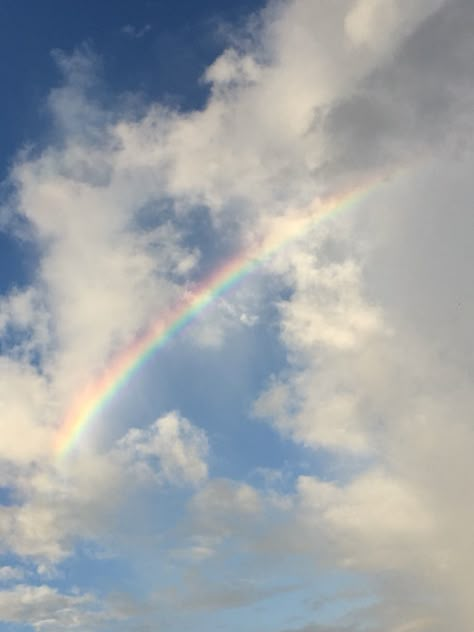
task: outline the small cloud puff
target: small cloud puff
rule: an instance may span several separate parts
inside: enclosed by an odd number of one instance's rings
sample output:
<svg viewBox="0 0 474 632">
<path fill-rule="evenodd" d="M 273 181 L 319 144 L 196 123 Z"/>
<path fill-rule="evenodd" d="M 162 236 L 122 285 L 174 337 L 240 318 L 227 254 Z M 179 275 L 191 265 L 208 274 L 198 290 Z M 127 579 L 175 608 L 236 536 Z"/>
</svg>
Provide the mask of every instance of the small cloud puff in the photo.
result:
<svg viewBox="0 0 474 632">
<path fill-rule="evenodd" d="M 144 37 L 147 33 L 151 31 L 152 28 L 150 24 L 147 24 L 140 28 L 132 25 L 128 24 L 121 28 L 121 33 L 131 38 L 140 39 Z"/>
<path fill-rule="evenodd" d="M 209 450 L 206 434 L 176 412 L 172 411 L 157 420 L 146 429 L 131 428 L 119 442 L 119 453 L 131 466 L 140 478 L 148 479 L 163 483 L 196 485 L 207 478 L 208 470 L 206 459 Z"/>
<path fill-rule="evenodd" d="M 6 566 L 2 566 L 0 569 L 0 582 L 9 582 L 23 579 L 24 575 L 24 570 L 18 567 Z"/>
</svg>

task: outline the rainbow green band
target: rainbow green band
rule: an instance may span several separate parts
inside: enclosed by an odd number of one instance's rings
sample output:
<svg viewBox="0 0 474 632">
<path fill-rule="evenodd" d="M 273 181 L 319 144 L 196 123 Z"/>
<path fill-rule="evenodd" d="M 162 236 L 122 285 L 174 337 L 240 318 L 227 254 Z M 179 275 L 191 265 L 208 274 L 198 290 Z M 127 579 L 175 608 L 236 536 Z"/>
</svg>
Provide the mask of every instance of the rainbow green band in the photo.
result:
<svg viewBox="0 0 474 632">
<path fill-rule="evenodd" d="M 324 219 L 352 208 L 385 183 L 388 177 L 392 177 L 406 169 L 399 169 L 389 174 L 385 173 L 335 197 L 322 201 L 318 200 L 309 206 L 305 213 L 276 218 L 277 230 L 272 228 L 266 238 L 257 246 L 245 251 L 227 262 L 199 285 L 192 294 L 187 295 L 167 314 L 158 318 L 143 335 L 114 357 L 106 370 L 93 382 L 84 389 L 61 424 L 55 439 L 55 450 L 58 456 L 65 456 L 79 440 L 85 430 L 94 418 L 121 389 L 150 357 L 181 331 L 219 297 L 227 292 L 240 281 L 245 278 L 288 243 L 303 235 L 312 227 Z"/>
</svg>

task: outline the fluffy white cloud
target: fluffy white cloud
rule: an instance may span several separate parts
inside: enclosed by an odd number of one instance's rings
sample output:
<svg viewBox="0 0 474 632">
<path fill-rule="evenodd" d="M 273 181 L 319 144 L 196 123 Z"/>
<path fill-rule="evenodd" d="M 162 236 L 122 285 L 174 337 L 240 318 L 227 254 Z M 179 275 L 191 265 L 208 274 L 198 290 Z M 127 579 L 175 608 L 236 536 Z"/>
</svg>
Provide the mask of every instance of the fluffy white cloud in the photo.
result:
<svg viewBox="0 0 474 632">
<path fill-rule="evenodd" d="M 94 601 L 91 595 L 63 594 L 46 585 L 36 586 L 18 585 L 14 589 L 6 591 L 0 591 L 0 609 L 3 621 L 11 623 L 19 623 L 32 626 L 36 630 L 58 630 L 84 628 L 84 626 L 91 626 L 105 619 L 103 613 L 90 608 Z"/>
<path fill-rule="evenodd" d="M 356 46 L 363 46 L 380 48 L 384 49 L 390 47 L 392 43 L 410 32 L 416 24 L 440 8 L 445 0 L 417 0 L 408 6 L 399 0 L 358 0 L 350 9 L 345 18 L 345 26 L 347 35 Z"/>
<path fill-rule="evenodd" d="M 205 72 L 211 95 L 203 110 L 181 114 L 156 104 L 141 118 L 103 111 L 93 100 L 94 58 L 86 51 L 57 57 L 66 75 L 65 85 L 52 92 L 49 102 L 62 142 L 34 157 L 20 156 L 13 171 L 15 213 L 25 219 L 41 250 L 34 286 L 1 299 L 0 331 L 21 333 L 0 361 L 0 457 L 15 503 L 0 506 L 0 538 L 5 551 L 54 564 L 73 552 L 76 539 L 99 540 L 116 528 L 142 483 L 200 485 L 189 505 L 188 522 L 170 551 L 174 560 L 210 561 L 233 539 L 259 562 L 261 552 L 314 561 L 375 577 L 377 604 L 348 616 L 339 629 L 431 630 L 472 628 L 472 508 L 469 501 L 473 439 L 471 378 L 473 366 L 471 252 L 472 102 L 472 10 L 469 3 L 413 2 L 295 0 L 269 4 L 247 39 L 228 48 Z M 288 367 L 272 379 L 254 407 L 280 433 L 329 459 L 328 481 L 312 473 L 298 477 L 294 491 L 262 494 L 245 482 L 208 478 L 206 433 L 175 412 L 163 416 L 149 426 L 129 429 L 118 443 L 106 435 L 100 448 L 94 438 L 64 465 L 51 458 L 53 434 L 76 392 L 102 371 L 113 354 L 130 342 L 159 310 L 169 308 L 186 289 L 200 263 L 214 263 L 185 239 L 195 213 L 208 213 L 212 231 L 233 251 L 265 241 L 269 230 L 282 237 L 322 197 L 422 155 L 409 172 L 361 203 L 352 220 L 342 216 L 306 235 L 265 267 L 283 292 L 275 297 L 281 342 L 288 354 Z M 0 594 L 0 608 L 5 619 L 50 629 L 90 625 L 84 611 L 92 597 L 61 594 L 50 588 L 20 586 Z M 215 591 L 193 584 L 188 593 L 196 602 L 238 604 L 248 601 L 248 584 L 235 591 Z M 248 313 L 230 300 L 218 334 L 207 338 L 219 344 L 236 313 Z M 453 38 L 453 24 L 463 32 Z"/>
<path fill-rule="evenodd" d="M 0 360 L 0 425 L 2 440 L 0 447 L 0 459 L 26 464 L 38 458 L 43 458 L 49 454 L 51 449 L 52 432 L 51 425 L 53 420 L 48 412 L 51 408 L 50 396 L 48 383 L 44 376 L 39 373 L 37 369 L 26 362 L 3 356 Z"/>
<path fill-rule="evenodd" d="M 381 471 L 368 471 L 343 487 L 307 477 L 299 477 L 297 488 L 301 513 L 304 521 L 314 525 L 318 529 L 327 530 L 328 534 L 347 555 L 343 562 L 348 565 L 356 565 L 360 568 L 373 567 L 380 569 L 384 567 L 390 568 L 405 567 L 407 563 L 413 564 L 422 544 L 431 536 L 435 527 L 434 517 L 423 506 L 422 500 L 416 496 L 410 486 Z"/>
<path fill-rule="evenodd" d="M 203 431 L 196 427 L 173 411 L 157 420 L 146 429 L 131 429 L 118 443 L 119 457 L 130 463 L 130 467 L 134 470 L 139 477 L 149 478 L 158 482 L 165 482 L 175 484 L 190 484 L 195 485 L 203 481 L 207 476 L 208 470 L 206 460 L 208 449 L 207 437 Z"/>
<path fill-rule="evenodd" d="M 106 538 L 111 526 L 120 531 L 120 517 L 130 501 L 144 486 L 166 484 L 175 486 L 190 485 L 195 486 L 206 480 L 208 444 L 205 433 L 174 412 L 164 416 L 145 429 L 132 428 L 106 453 L 85 452 L 65 464 L 58 463 L 50 467 L 38 466 L 23 470 L 6 470 L 7 474 L 16 491 L 15 504 L 0 507 L 0 532 L 3 551 L 53 564 L 58 563 L 73 552 L 76 537 L 94 541 Z"/>
</svg>

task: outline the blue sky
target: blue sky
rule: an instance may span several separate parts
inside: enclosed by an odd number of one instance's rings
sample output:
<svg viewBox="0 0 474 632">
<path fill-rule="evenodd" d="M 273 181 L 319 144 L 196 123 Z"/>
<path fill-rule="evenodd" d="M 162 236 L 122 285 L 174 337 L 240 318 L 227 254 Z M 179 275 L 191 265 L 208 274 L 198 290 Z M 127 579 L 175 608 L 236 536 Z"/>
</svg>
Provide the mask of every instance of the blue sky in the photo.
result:
<svg viewBox="0 0 474 632">
<path fill-rule="evenodd" d="M 49 90 L 59 82 L 57 69 L 52 61 L 51 54 L 56 49 L 69 53 L 79 46 L 86 44 L 99 54 L 106 82 L 101 86 L 103 98 L 112 100 L 127 92 L 140 93 L 147 102 L 152 99 L 171 99 L 185 109 L 201 105 L 206 91 L 199 87 L 198 79 L 205 68 L 222 49 L 223 37 L 221 30 L 228 24 L 238 24 L 249 12 L 262 6 L 262 2 L 252 1 L 239 2 L 234 5 L 217 0 L 197 3 L 189 0 L 172 3 L 161 1 L 140 1 L 132 3 L 122 0 L 115 1 L 112 9 L 108 4 L 84 0 L 76 7 L 69 6 L 60 0 L 48 0 L 40 4 L 25 0 L 14 2 L 7 0 L 1 6 L 2 78 L 5 92 L 9 96 L 1 103 L 2 139 L 1 169 L 3 174 L 20 144 L 45 141 L 48 134 L 48 115 L 43 105 Z M 127 25 L 136 31 L 136 35 L 127 32 Z M 150 30 L 140 34 L 149 25 Z"/>
<path fill-rule="evenodd" d="M 6 632 L 108 631 L 339 632 L 473 630 L 471 526 L 474 510 L 468 500 L 474 446 L 472 376 L 474 361 L 472 272 L 472 80 L 474 10 L 468 0 L 416 0 L 409 5 L 393 0 L 270 0 L 266 2 L 128 2 L 5 0 L 0 7 L 2 100 L 0 106 L 0 628 Z M 276 244 L 285 244 L 211 304 L 155 354 L 87 422 L 68 452 L 60 455 L 54 445 L 77 400 L 154 321 L 171 310 L 231 259 Z M 318 222 L 330 199 L 358 189 L 358 202 Z M 303 223 L 307 229 L 288 242 L 288 234 Z"/>
</svg>

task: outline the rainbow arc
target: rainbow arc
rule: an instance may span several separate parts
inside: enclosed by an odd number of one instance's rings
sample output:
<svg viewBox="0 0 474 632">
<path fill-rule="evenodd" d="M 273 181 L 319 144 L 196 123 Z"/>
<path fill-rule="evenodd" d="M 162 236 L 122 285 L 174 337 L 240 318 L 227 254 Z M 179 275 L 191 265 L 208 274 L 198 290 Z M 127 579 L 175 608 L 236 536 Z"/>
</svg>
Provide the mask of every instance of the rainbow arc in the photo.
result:
<svg viewBox="0 0 474 632">
<path fill-rule="evenodd" d="M 82 434 L 96 416 L 130 380 L 150 357 L 156 353 L 193 321 L 210 305 L 272 257 L 286 245 L 305 234 L 318 223 L 339 213 L 350 210 L 383 185 L 386 180 L 406 169 L 399 169 L 379 176 L 337 196 L 322 200 L 316 200 L 303 214 L 293 213 L 276 219 L 267 236 L 263 241 L 227 261 L 196 287 L 192 293 L 188 293 L 167 313 L 158 317 L 143 334 L 115 356 L 104 371 L 80 393 L 60 426 L 55 439 L 55 451 L 59 457 L 65 456 L 78 441 Z"/>
</svg>

